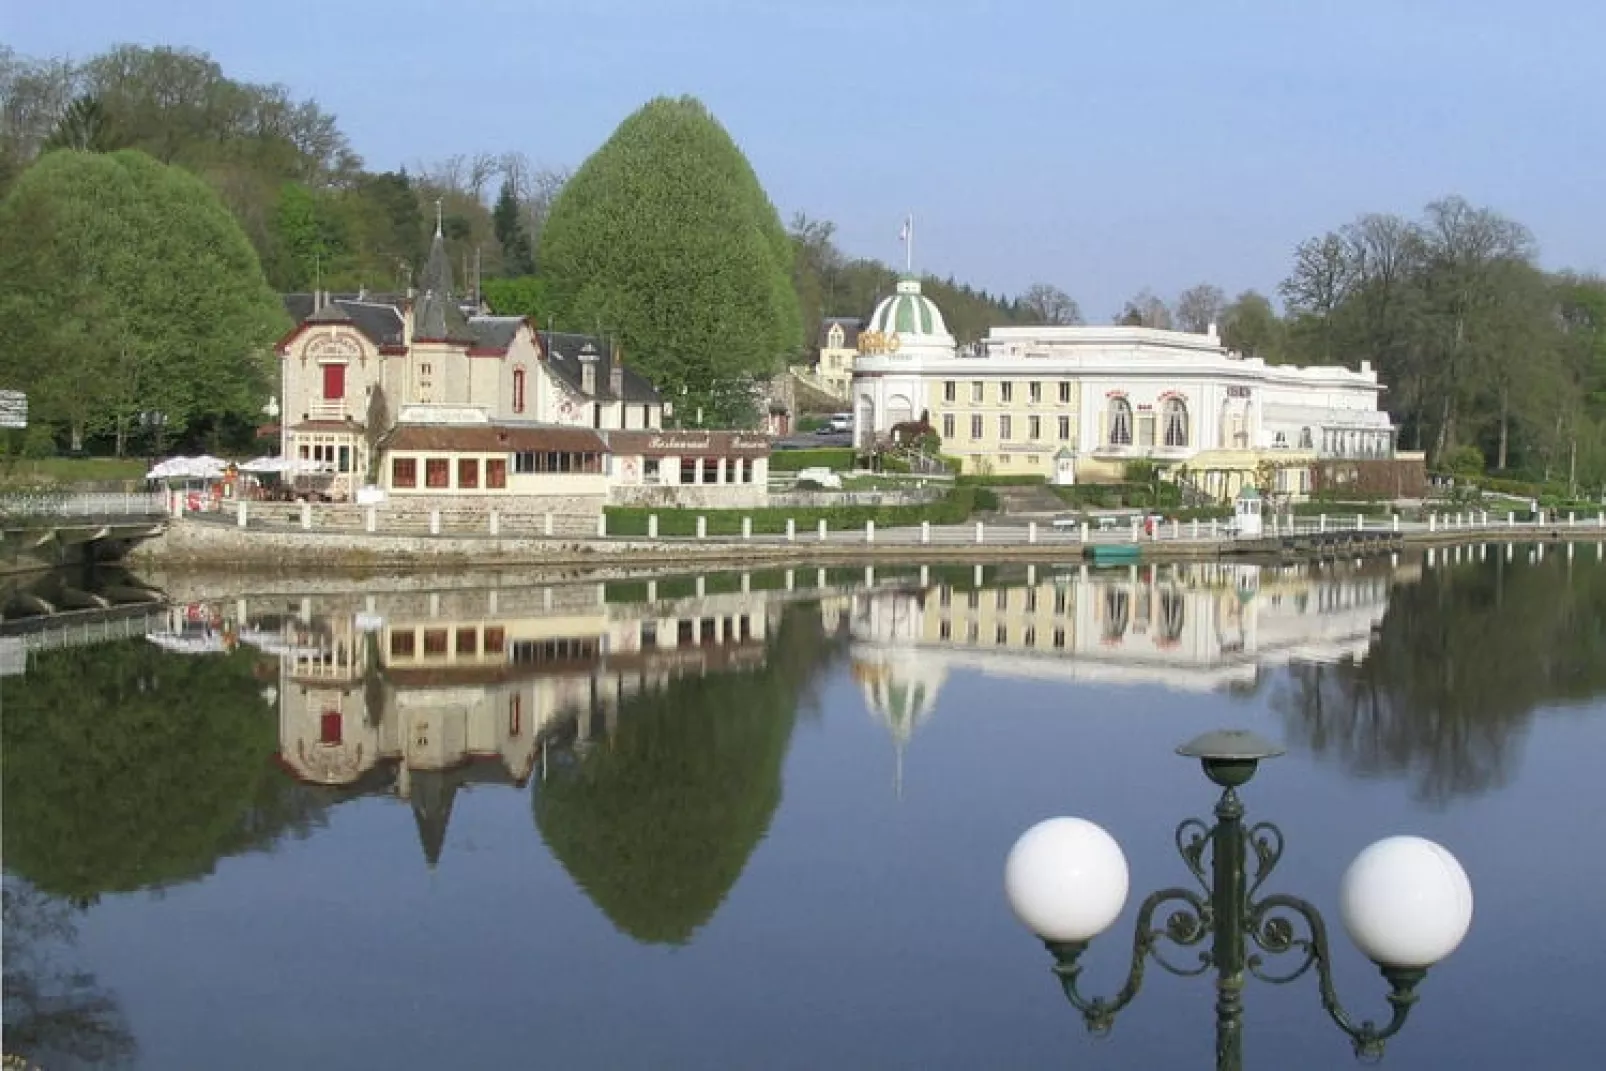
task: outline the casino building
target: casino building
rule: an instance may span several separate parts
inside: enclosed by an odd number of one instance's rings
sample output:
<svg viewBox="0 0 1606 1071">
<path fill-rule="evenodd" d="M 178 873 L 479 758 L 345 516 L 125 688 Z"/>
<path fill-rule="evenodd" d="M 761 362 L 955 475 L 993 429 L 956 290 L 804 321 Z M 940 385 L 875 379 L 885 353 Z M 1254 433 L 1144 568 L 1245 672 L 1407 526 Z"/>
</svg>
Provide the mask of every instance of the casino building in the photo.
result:
<svg viewBox="0 0 1606 1071">
<path fill-rule="evenodd" d="M 1203 334 L 1125 326 L 997 327 L 975 345 L 959 346 L 916 278 L 907 277 L 876 308 L 859 336 L 851 386 L 857 447 L 868 452 L 885 443 L 894 425 L 926 416 L 943 441 L 943 453 L 960 458 L 967 474 L 1036 475 L 1058 484 L 1119 481 L 1131 461 L 1151 460 L 1215 498 L 1227 500 L 1269 466 L 1275 473 L 1274 491 L 1299 498 L 1319 483 L 1377 482 L 1382 469 L 1395 494 L 1408 494 L 1425 480 L 1422 455 L 1397 452 L 1395 427 L 1378 402 L 1384 387 L 1368 361 L 1358 367 L 1274 365 L 1227 350 L 1213 326 Z"/>
</svg>

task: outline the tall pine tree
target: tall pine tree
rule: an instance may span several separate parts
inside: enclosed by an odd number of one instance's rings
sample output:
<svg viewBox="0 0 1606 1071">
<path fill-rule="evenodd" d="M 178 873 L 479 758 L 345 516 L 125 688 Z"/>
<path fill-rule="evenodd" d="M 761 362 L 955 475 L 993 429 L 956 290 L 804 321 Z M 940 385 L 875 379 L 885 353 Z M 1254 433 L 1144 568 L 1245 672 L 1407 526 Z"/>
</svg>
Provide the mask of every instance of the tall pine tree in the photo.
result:
<svg viewBox="0 0 1606 1071">
<path fill-rule="evenodd" d="M 502 275 L 509 277 L 532 275 L 535 270 L 533 247 L 521 217 L 520 205 L 511 179 L 503 181 L 493 212 L 493 229 L 502 252 Z"/>
</svg>

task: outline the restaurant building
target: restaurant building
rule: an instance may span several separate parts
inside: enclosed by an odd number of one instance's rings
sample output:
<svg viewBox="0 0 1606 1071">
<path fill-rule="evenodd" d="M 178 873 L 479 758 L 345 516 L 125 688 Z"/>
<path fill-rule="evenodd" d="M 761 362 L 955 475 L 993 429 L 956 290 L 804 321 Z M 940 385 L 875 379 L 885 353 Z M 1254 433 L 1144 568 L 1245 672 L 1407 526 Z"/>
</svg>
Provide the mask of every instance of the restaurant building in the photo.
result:
<svg viewBox="0 0 1606 1071">
<path fill-rule="evenodd" d="M 420 291 L 405 296 L 308 294 L 288 295 L 285 303 L 298 324 L 280 343 L 281 453 L 323 471 L 299 477 L 299 489 L 338 501 L 353 500 L 359 488 L 371 485 L 399 503 L 424 508 L 501 504 L 512 498 L 544 510 L 594 511 L 611 501 L 682 505 L 758 506 L 766 495 L 769 439 L 746 432 L 665 432 L 666 405 L 651 382 L 627 364 L 620 348 L 607 338 L 543 331 L 523 317 L 485 315 L 453 296 L 449 259 L 438 223 Z"/>
</svg>

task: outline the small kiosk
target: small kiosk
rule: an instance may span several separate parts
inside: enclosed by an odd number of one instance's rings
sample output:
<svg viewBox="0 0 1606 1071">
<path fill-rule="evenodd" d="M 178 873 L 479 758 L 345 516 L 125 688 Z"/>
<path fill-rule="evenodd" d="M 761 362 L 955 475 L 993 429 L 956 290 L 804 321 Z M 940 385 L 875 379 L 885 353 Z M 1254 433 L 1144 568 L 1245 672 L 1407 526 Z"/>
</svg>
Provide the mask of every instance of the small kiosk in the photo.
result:
<svg viewBox="0 0 1606 1071">
<path fill-rule="evenodd" d="M 1245 486 L 1239 492 L 1235 500 L 1234 531 L 1239 538 L 1260 538 L 1263 533 L 1263 517 L 1264 499 L 1259 489 L 1251 486 Z"/>
</svg>

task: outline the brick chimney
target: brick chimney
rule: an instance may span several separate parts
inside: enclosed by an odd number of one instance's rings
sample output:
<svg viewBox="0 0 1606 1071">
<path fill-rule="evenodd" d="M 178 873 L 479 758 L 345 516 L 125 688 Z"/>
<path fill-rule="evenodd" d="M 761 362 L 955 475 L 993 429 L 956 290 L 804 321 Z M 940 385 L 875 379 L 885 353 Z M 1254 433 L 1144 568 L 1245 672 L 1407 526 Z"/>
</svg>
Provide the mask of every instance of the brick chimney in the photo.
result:
<svg viewBox="0 0 1606 1071">
<path fill-rule="evenodd" d="M 612 396 L 616 399 L 621 399 L 623 394 L 623 380 L 624 370 L 622 360 L 622 350 L 615 344 L 610 364 L 609 381 L 609 389 Z"/>
</svg>

